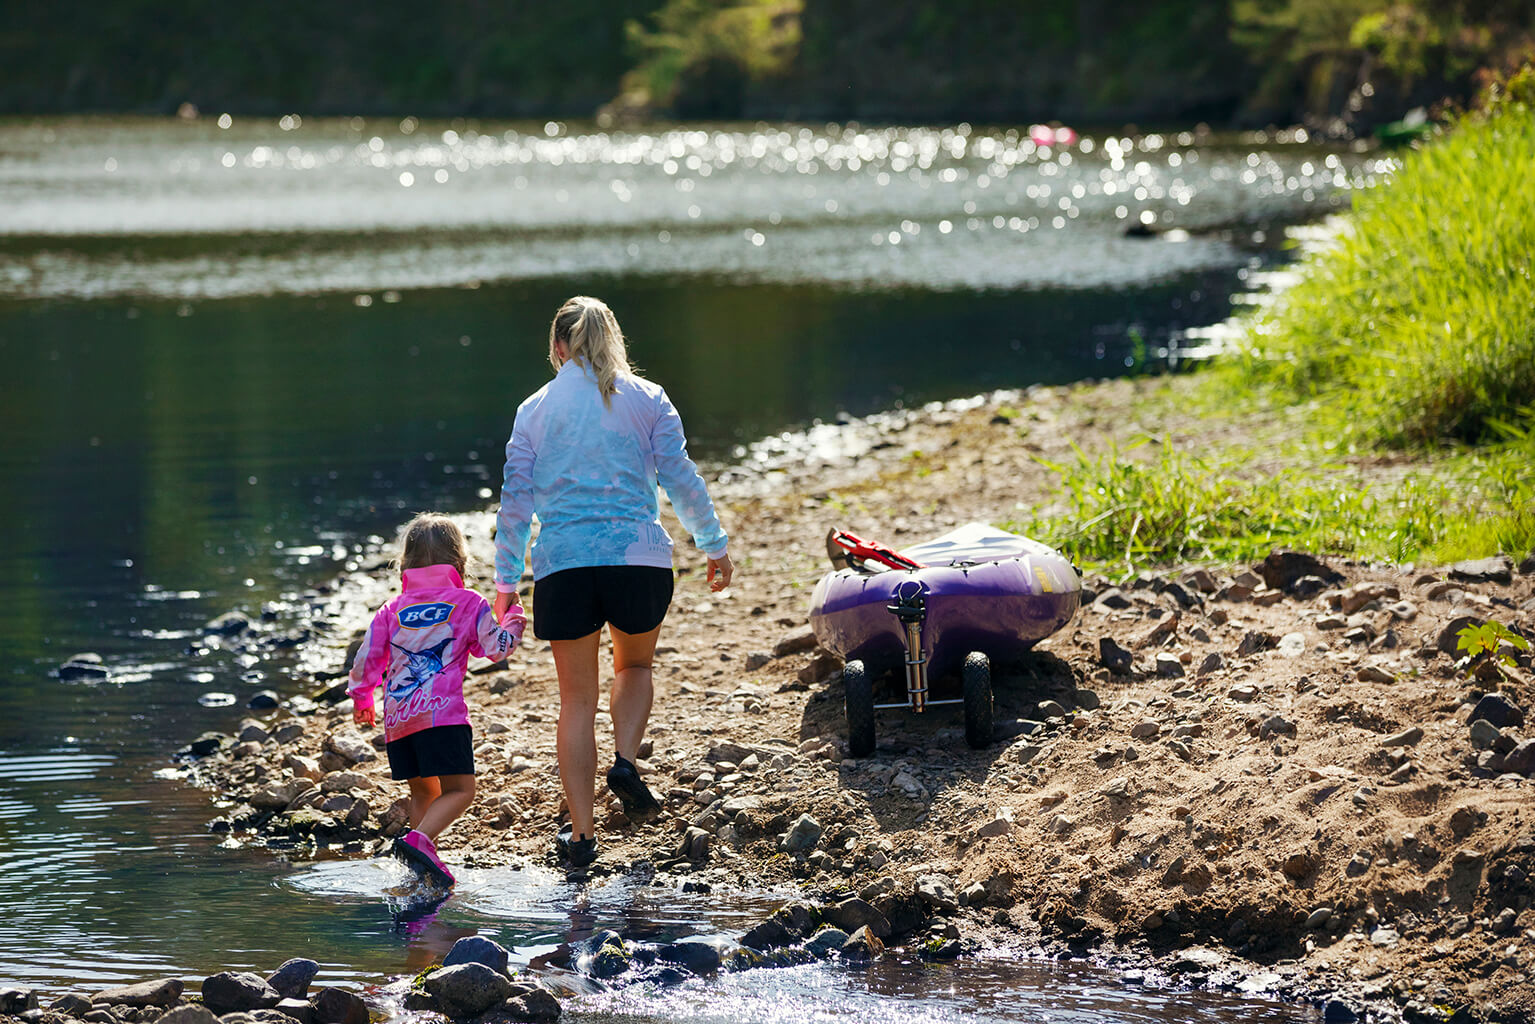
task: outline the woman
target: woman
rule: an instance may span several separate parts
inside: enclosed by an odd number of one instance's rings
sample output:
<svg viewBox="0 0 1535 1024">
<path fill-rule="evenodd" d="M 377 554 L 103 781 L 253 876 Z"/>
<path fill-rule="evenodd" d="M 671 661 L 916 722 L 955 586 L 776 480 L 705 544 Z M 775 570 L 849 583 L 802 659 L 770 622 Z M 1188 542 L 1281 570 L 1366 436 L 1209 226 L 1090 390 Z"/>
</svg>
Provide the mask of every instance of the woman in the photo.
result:
<svg viewBox="0 0 1535 1024">
<path fill-rule="evenodd" d="M 622 333 L 612 311 L 600 300 L 580 295 L 564 303 L 551 323 L 549 357 L 557 376 L 520 405 L 507 451 L 497 534 L 495 615 L 515 604 L 533 514 L 541 527 L 531 551 L 534 579 L 534 635 L 551 644 L 561 691 L 556 752 L 571 821 L 557 834 L 557 849 L 574 866 L 585 867 L 597 857 L 593 812 L 596 766 L 595 717 L 598 705 L 598 651 L 602 626 L 609 626 L 615 671 L 609 704 L 617 758 L 606 779 L 630 816 L 653 815 L 660 807 L 634 767 L 652 704 L 652 662 L 658 634 L 672 595 L 672 541 L 660 523 L 657 484 L 665 487 L 676 513 L 708 560 L 707 579 L 713 592 L 728 587 L 733 571 L 726 540 L 705 485 L 687 454 L 681 420 L 662 387 L 640 378 L 629 364 Z"/>
</svg>

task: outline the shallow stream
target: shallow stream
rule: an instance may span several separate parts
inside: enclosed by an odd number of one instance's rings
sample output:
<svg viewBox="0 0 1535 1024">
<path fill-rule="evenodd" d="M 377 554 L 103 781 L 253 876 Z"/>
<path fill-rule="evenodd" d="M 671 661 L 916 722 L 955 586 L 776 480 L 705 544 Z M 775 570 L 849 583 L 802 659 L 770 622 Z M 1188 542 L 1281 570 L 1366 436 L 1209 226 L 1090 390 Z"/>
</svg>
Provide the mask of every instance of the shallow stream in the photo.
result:
<svg viewBox="0 0 1535 1024">
<path fill-rule="evenodd" d="M 988 390 L 1116 375 L 1227 316 L 1261 272 L 1282 262 L 1281 226 L 1325 214 L 1387 169 L 1378 160 L 1293 139 L 1089 135 L 1088 145 L 1042 149 L 1009 128 L 725 125 L 611 134 L 576 125 L 321 121 L 77 119 L 0 122 L 0 450 L 5 545 L 0 570 L 0 982 L 60 990 L 317 958 L 324 982 L 376 987 L 441 955 L 451 935 L 479 931 L 535 954 L 590 926 L 725 932 L 758 904 L 618 889 L 581 896 L 552 879 L 476 872 L 427 928 L 398 931 L 370 862 L 287 863 L 266 853 L 220 847 L 207 796 L 157 774 L 196 733 L 232 727 L 255 691 L 307 689 L 303 647 L 242 655 L 203 628 L 232 608 L 269 616 L 264 629 L 300 641 L 314 591 L 415 510 L 488 506 L 516 403 L 543 381 L 548 316 L 571 293 L 599 294 L 617 310 L 638 365 L 666 386 L 685 416 L 696 457 L 718 466 L 762 437 L 832 419 Z M 637 988 L 581 995 L 572 1006 L 599 1020 L 793 1020 L 853 1011 L 875 1020 L 1296 1020 L 1303 1010 L 1146 990 L 1082 968 L 985 958 L 951 966 L 810 967 L 750 972 L 660 992 Z M 107 681 L 59 681 L 54 670 L 75 651 L 100 653 Z"/>
</svg>

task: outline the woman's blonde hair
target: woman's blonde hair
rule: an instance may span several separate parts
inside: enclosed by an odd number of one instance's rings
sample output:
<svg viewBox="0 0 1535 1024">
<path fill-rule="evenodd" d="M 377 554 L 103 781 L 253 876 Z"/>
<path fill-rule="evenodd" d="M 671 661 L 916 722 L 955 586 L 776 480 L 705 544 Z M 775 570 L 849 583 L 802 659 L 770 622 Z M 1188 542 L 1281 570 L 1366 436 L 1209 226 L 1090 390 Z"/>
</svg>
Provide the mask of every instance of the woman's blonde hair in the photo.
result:
<svg viewBox="0 0 1535 1024">
<path fill-rule="evenodd" d="M 406 525 L 399 567 L 403 570 L 443 564 L 452 565 L 461 577 L 465 575 L 467 563 L 467 549 L 464 537 L 458 526 L 446 516 L 435 513 L 421 513 Z"/>
<path fill-rule="evenodd" d="M 628 358 L 623 334 L 611 309 L 601 300 L 587 296 L 575 296 L 566 301 L 557 312 L 551 324 L 549 360 L 557 372 L 562 363 L 555 351 L 556 341 L 567 345 L 570 359 L 579 365 L 593 369 L 605 405 L 611 406 L 610 398 L 616 389 L 616 380 L 621 375 L 637 375 Z"/>
</svg>

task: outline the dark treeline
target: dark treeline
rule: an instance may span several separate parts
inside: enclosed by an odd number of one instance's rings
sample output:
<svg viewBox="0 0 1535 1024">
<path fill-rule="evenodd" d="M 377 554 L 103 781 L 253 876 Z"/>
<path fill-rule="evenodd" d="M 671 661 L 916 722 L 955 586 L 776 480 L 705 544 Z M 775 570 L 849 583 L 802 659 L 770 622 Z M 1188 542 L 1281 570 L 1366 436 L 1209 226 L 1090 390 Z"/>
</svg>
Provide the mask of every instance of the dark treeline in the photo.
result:
<svg viewBox="0 0 1535 1024">
<path fill-rule="evenodd" d="M 1185 123 L 1198 119 L 1221 125 L 1305 120 L 1356 129 L 1396 117 L 1409 106 L 1471 95 L 1479 73 L 1530 53 L 1535 0 L 1039 0 L 563 0 L 535 3 L 508 0 L 370 1 L 284 0 L 226 5 L 197 0 L 7 3 L 0 12 L 0 112 L 173 112 L 183 105 L 237 113 L 370 114 L 581 117 L 599 110 L 684 117 Z"/>
</svg>

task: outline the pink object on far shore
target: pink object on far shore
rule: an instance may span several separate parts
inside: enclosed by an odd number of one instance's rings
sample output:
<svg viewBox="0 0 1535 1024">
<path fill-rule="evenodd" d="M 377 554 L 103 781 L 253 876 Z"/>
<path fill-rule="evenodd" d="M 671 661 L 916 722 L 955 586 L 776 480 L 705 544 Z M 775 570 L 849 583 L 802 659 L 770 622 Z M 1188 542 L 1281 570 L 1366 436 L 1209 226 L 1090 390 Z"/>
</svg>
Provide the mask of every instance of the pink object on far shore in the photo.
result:
<svg viewBox="0 0 1535 1024">
<path fill-rule="evenodd" d="M 1061 146 L 1067 146 L 1077 143 L 1079 136 L 1074 130 L 1065 126 L 1053 127 L 1043 124 L 1033 124 L 1029 130 L 1030 140 L 1040 147 Z"/>
</svg>

